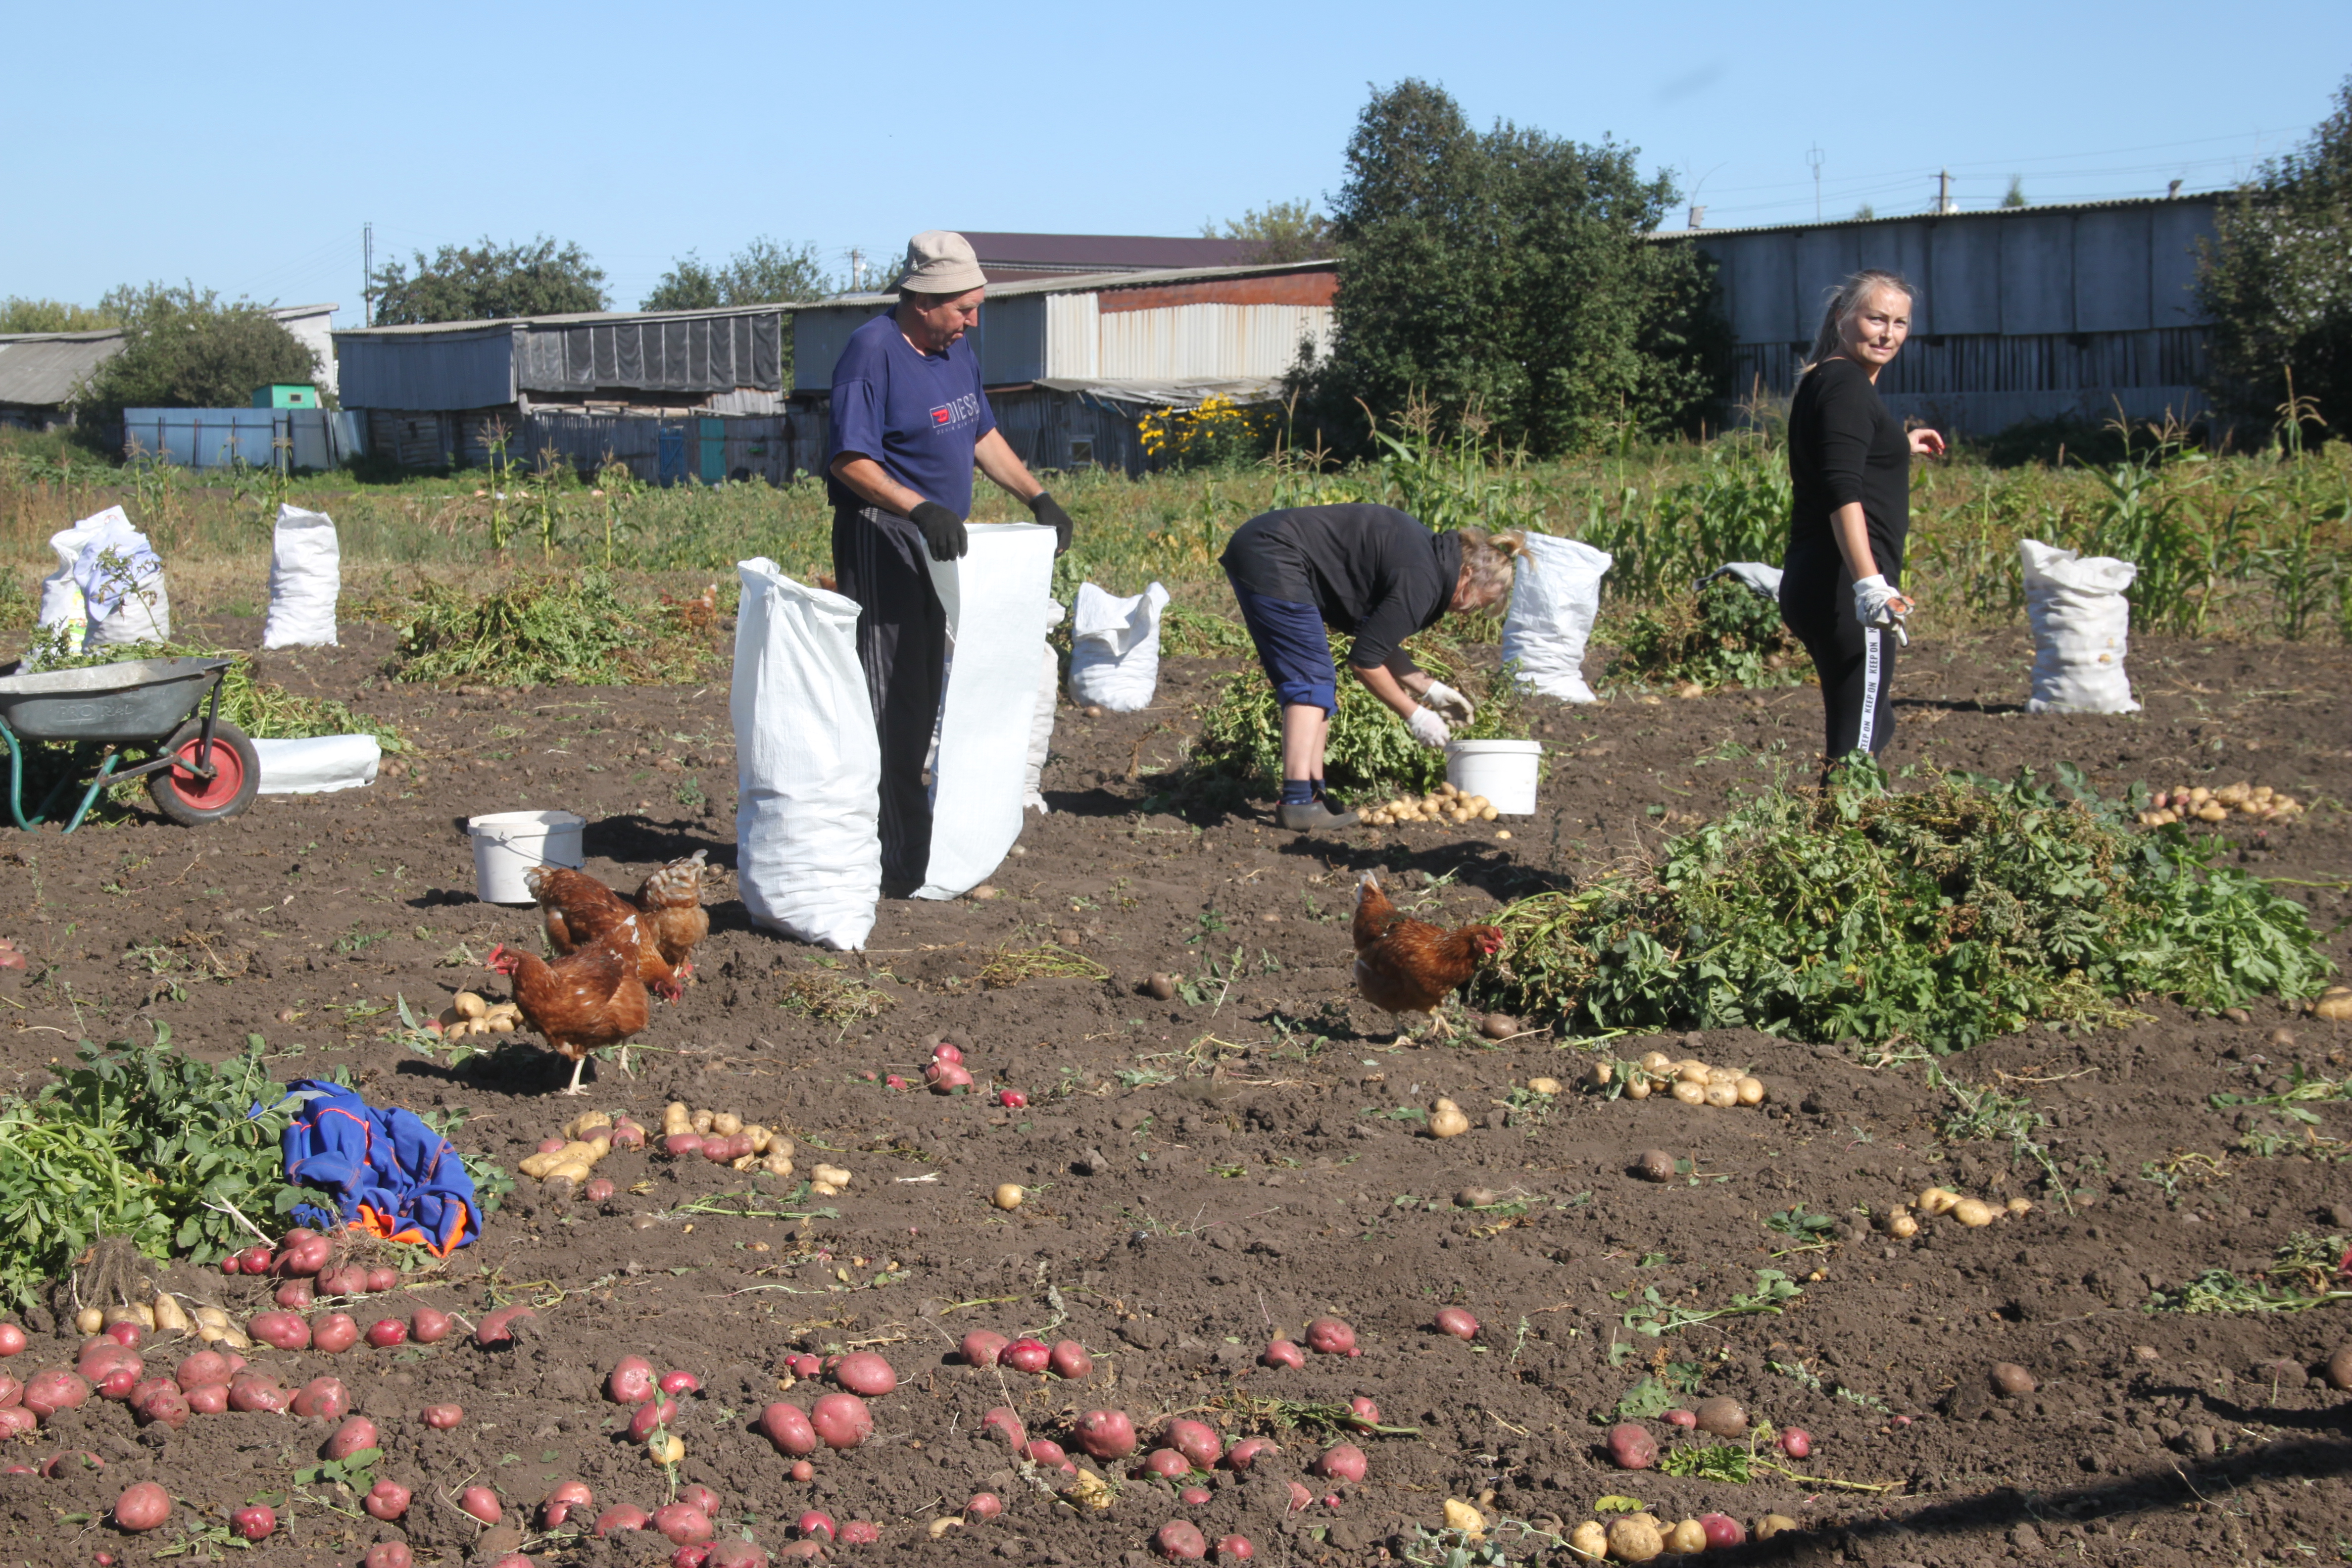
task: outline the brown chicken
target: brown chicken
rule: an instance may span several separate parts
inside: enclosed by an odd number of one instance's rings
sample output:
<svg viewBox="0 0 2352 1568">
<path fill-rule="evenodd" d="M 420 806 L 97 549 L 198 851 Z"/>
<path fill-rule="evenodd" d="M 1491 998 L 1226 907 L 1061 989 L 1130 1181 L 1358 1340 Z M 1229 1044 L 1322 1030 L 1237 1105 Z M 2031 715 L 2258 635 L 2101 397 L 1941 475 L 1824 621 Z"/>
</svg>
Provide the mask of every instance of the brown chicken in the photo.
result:
<svg viewBox="0 0 2352 1568">
<path fill-rule="evenodd" d="M 1401 914 L 1381 889 L 1374 874 L 1368 870 L 1360 877 L 1352 931 L 1357 956 L 1353 972 L 1358 993 L 1366 1000 L 1394 1014 L 1428 1013 L 1443 1031 L 1447 1027 L 1439 1009 L 1448 995 L 1471 977 L 1484 961 L 1504 946 L 1503 931 L 1492 925 L 1468 925 L 1450 931 Z"/>
<path fill-rule="evenodd" d="M 700 902 L 708 850 L 697 850 L 693 855 L 671 861 L 648 875 L 631 901 L 643 913 L 661 956 L 682 980 L 692 975 L 691 952 L 709 932 L 709 916 Z"/>
<path fill-rule="evenodd" d="M 525 884 L 541 909 L 550 944 L 559 955 L 569 954 L 592 942 L 621 931 L 626 923 L 626 942 L 623 949 L 634 961 L 637 979 L 650 992 L 674 1002 L 683 994 L 673 965 L 665 955 L 650 921 L 641 917 L 640 908 L 592 876 L 572 868 L 544 865 L 525 870 Z"/>
<path fill-rule="evenodd" d="M 581 1094 L 581 1074 L 590 1050 L 625 1041 L 647 1026 L 650 1002 L 631 956 L 642 943 L 636 916 L 632 913 L 605 933 L 548 963 L 530 953 L 498 946 L 486 966 L 511 979 L 513 998 L 526 1026 L 542 1035 L 550 1047 L 573 1061 L 574 1068 L 566 1094 Z"/>
</svg>

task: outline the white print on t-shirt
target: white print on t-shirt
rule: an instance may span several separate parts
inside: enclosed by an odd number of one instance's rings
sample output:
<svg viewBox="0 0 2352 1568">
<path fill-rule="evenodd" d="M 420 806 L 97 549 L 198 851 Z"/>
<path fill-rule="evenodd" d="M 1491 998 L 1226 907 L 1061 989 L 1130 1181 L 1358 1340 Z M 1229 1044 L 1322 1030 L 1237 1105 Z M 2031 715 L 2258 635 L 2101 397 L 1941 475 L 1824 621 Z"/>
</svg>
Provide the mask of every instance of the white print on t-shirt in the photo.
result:
<svg viewBox="0 0 2352 1568">
<path fill-rule="evenodd" d="M 968 394 L 931 409 L 929 414 L 934 429 L 950 429 L 976 420 L 979 416 L 980 402 L 978 394 Z"/>
</svg>

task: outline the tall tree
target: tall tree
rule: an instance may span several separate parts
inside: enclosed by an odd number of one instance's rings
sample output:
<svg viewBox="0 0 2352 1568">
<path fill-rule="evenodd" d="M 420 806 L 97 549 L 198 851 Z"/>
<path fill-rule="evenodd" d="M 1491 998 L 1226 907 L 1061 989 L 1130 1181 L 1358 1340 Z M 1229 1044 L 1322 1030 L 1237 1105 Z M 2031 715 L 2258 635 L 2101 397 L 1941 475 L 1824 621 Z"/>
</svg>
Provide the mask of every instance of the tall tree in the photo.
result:
<svg viewBox="0 0 2352 1568">
<path fill-rule="evenodd" d="M 2345 259 L 2352 251 L 2352 77 L 2336 91 L 2335 108 L 2302 149 L 2264 164 L 2255 178 L 2218 208 L 2215 238 L 2203 253 L 2197 289 L 2200 303 L 2214 325 L 2208 394 L 2223 409 L 2273 419 L 2287 398 L 2290 375 L 2295 395 L 2309 398 L 2335 435 L 2352 434 L 2352 269 Z"/>
<path fill-rule="evenodd" d="M 1213 222 L 1202 225 L 1202 237 L 1250 242 L 1254 247 L 1250 260 L 1260 265 L 1327 258 L 1332 254 L 1331 224 L 1307 201 L 1271 201 L 1265 207 L 1248 209 L 1240 220 L 1228 219 L 1221 227 Z"/>
<path fill-rule="evenodd" d="M 0 300 L 0 333 L 63 332 L 102 331 L 121 325 L 121 314 L 103 306 L 94 309 L 58 300 L 11 296 Z"/>
<path fill-rule="evenodd" d="M 75 399 L 82 417 L 110 421 L 125 407 L 243 407 L 264 384 L 312 382 L 318 374 L 318 357 L 263 307 L 243 300 L 225 305 L 212 290 L 152 285 L 111 290 L 100 307 L 119 315 L 123 328 L 124 347 L 98 365 Z"/>
<path fill-rule="evenodd" d="M 822 299 L 835 290 L 813 244 L 791 249 L 766 237 L 756 237 L 716 269 L 702 261 L 695 252 L 677 260 L 639 307 L 646 310 L 692 310 L 753 304 L 803 301 Z"/>
<path fill-rule="evenodd" d="M 1634 149 L 1609 142 L 1589 146 L 1503 122 L 1483 134 L 1472 130 L 1444 89 L 1411 79 L 1372 97 L 1347 149 L 1348 178 L 1333 213 L 1341 268 L 1333 353 L 1313 374 L 1319 412 L 1344 432 L 1346 410 L 1359 401 L 1382 418 L 1423 397 L 1450 423 L 1476 412 L 1504 442 L 1548 454 L 1590 443 L 1623 420 L 1649 429 L 1680 426 L 1701 415 L 1715 396 L 1725 338 L 1708 264 L 1694 246 L 1648 238 L 1677 195 L 1670 178 L 1641 179 Z"/>
<path fill-rule="evenodd" d="M 422 251 L 414 253 L 413 268 L 393 260 L 370 279 L 378 295 L 373 324 L 396 325 L 603 310 L 608 308 L 604 272 L 575 242 L 558 243 L 543 234 L 529 243 L 500 245 L 486 237 L 474 247 L 443 246 L 429 261 Z"/>
</svg>

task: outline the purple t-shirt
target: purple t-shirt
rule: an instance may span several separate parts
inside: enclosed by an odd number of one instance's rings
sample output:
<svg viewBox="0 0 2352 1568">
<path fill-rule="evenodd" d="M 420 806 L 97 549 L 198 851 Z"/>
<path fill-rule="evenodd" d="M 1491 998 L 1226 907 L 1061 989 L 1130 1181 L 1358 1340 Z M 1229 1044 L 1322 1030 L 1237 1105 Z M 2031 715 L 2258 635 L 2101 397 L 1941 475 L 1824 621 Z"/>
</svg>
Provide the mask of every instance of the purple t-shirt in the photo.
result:
<svg viewBox="0 0 2352 1568">
<path fill-rule="evenodd" d="M 832 461 L 845 452 L 877 460 L 895 481 L 963 517 L 971 513 L 975 444 L 997 426 L 982 387 L 979 361 L 969 334 L 938 354 L 925 354 L 910 344 L 889 311 L 868 321 L 852 333 L 833 372 L 830 447 L 827 465 L 830 495 L 835 505 L 863 505 L 863 501 L 831 476 Z"/>
</svg>

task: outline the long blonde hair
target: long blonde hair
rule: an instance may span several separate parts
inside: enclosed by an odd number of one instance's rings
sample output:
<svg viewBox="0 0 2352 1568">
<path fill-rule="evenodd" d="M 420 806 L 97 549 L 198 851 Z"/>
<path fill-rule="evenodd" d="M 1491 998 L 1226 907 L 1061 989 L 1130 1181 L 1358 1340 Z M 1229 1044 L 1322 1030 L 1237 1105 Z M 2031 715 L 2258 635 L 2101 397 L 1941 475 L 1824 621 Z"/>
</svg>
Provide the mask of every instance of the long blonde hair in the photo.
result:
<svg viewBox="0 0 2352 1568">
<path fill-rule="evenodd" d="M 1809 357 L 1799 372 L 1800 377 L 1844 349 L 1844 326 L 1864 306 L 1873 292 L 1884 287 L 1900 292 L 1916 307 L 1917 296 L 1912 285 L 1900 273 L 1867 268 L 1850 276 L 1831 289 L 1826 300 L 1824 312 Z"/>
<path fill-rule="evenodd" d="M 1466 586 L 1480 603 L 1489 605 L 1507 600 L 1515 580 L 1515 564 L 1524 558 L 1532 571 L 1536 568 L 1522 530 L 1491 531 L 1475 527 L 1464 527 L 1455 531 L 1462 542 L 1462 565 L 1456 593 Z"/>
</svg>

